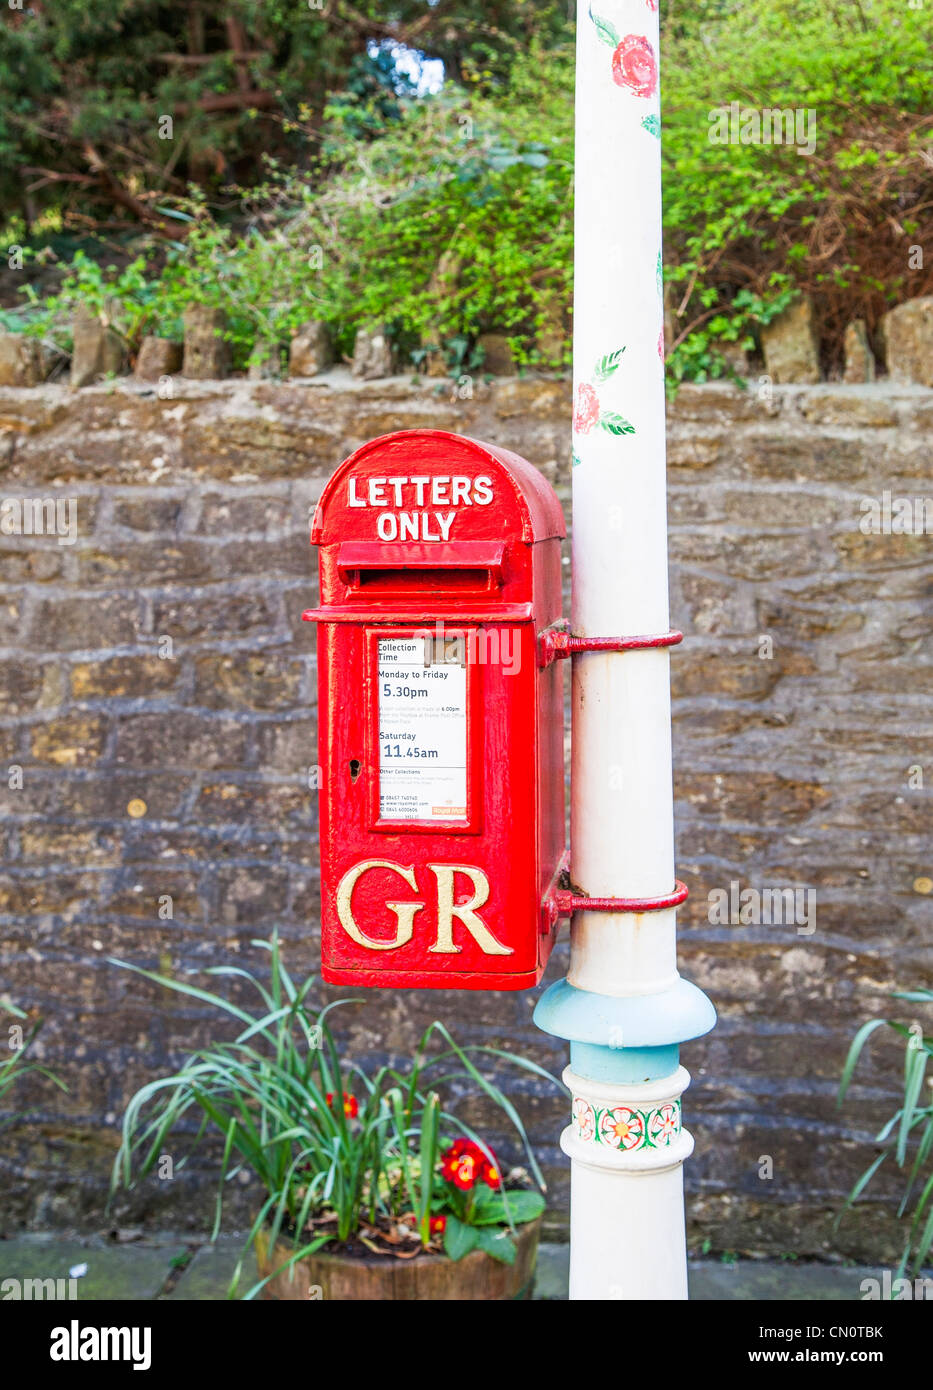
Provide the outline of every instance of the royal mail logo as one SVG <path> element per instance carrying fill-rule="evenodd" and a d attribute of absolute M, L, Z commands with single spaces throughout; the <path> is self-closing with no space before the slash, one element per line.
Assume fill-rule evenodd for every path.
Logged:
<path fill-rule="evenodd" d="M 437 903 L 435 942 L 426 949 L 433 954 L 458 954 L 464 947 L 455 940 L 455 922 L 467 933 L 486 955 L 510 955 L 514 950 L 498 941 L 478 912 L 490 898 L 490 884 L 487 875 L 479 867 L 463 864 L 431 864 L 425 866 L 435 879 L 431 886 Z M 384 908 L 395 917 L 394 935 L 389 939 L 374 938 L 366 934 L 354 916 L 353 905 L 354 891 L 373 870 L 386 870 L 398 876 L 415 893 L 420 893 L 415 868 L 384 859 L 368 859 L 359 862 L 345 873 L 339 883 L 336 897 L 338 918 L 345 932 L 356 944 L 373 951 L 391 951 L 407 945 L 414 938 L 417 916 L 427 905 L 426 899 L 421 897 L 411 900 L 384 900 Z M 474 892 L 468 901 L 455 902 L 458 873 L 470 879 Z"/>

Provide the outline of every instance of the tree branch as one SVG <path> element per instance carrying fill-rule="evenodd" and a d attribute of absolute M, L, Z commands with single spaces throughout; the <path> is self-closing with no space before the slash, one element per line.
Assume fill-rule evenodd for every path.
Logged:
<path fill-rule="evenodd" d="M 208 96 L 192 102 L 182 102 L 174 105 L 173 112 L 175 116 L 182 117 L 198 111 L 205 112 L 257 108 L 267 108 L 277 104 L 278 98 L 275 93 L 267 90 L 256 89 Z"/>
<path fill-rule="evenodd" d="M 83 140 L 81 148 L 91 172 L 97 175 L 110 194 L 113 200 L 133 212 L 138 219 L 160 230 L 164 230 L 164 221 L 141 201 L 128 191 L 112 172 L 89 140 Z"/>

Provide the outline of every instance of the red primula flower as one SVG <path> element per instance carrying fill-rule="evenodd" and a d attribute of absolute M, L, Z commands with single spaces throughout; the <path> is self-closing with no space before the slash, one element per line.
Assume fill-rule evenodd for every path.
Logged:
<path fill-rule="evenodd" d="M 450 1154 L 442 1160 L 441 1171 L 445 1180 L 452 1182 L 459 1190 L 468 1191 L 474 1186 L 480 1174 L 481 1166 L 474 1154 L 467 1152 L 462 1152 L 458 1154 Z"/>
<path fill-rule="evenodd" d="M 657 61 L 651 45 L 645 36 L 627 35 L 618 45 L 612 57 L 612 73 L 614 82 L 619 86 L 626 87 L 637 96 L 647 98 L 653 96 L 657 89 L 658 81 Z"/>
<path fill-rule="evenodd" d="M 352 1119 L 357 1118 L 359 1109 L 357 1099 L 353 1096 L 346 1092 L 343 1092 L 343 1109 L 345 1117 Z M 333 1108 L 334 1093 L 327 1093 L 326 1100 L 328 1107 Z"/>
<path fill-rule="evenodd" d="M 445 1231 L 446 1225 L 446 1215 L 438 1215 L 430 1218 L 429 1225 L 430 1234 L 441 1234 Z"/>
<path fill-rule="evenodd" d="M 587 434 L 599 420 L 600 408 L 598 397 L 594 387 L 587 383 L 580 383 L 577 388 L 573 417 L 573 432 L 580 434 Z"/>
<path fill-rule="evenodd" d="M 445 1180 L 453 1183 L 459 1190 L 466 1191 L 472 1189 L 479 1180 L 483 1179 L 493 1191 L 501 1187 L 501 1177 L 496 1163 L 490 1161 L 478 1144 L 465 1138 L 460 1138 L 452 1143 L 441 1157 L 441 1174 Z"/>

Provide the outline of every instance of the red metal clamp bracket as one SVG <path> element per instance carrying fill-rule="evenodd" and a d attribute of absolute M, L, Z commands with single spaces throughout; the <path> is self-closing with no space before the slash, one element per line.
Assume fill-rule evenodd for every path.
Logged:
<path fill-rule="evenodd" d="M 676 645 L 683 641 L 683 633 L 674 629 L 662 634 L 593 638 L 573 636 L 565 626 L 555 625 L 544 630 L 539 636 L 539 664 L 545 667 L 555 660 L 571 657 L 577 653 L 626 651 L 663 648 Z"/>
<path fill-rule="evenodd" d="M 567 888 L 555 888 L 545 904 L 549 930 L 553 928 L 559 918 L 572 916 L 576 911 L 591 911 L 625 913 L 638 913 L 658 911 L 677 906 L 685 901 L 690 893 L 687 887 L 681 880 L 676 880 L 674 890 L 666 895 L 638 898 L 589 897 Z"/>

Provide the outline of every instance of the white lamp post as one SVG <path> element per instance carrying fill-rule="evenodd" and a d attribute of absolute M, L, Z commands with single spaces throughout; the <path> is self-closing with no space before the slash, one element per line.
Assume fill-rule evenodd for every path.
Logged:
<path fill-rule="evenodd" d="M 664 640 L 669 628 L 667 565 L 657 0 L 578 0 L 575 197 L 573 562 L 572 634 L 575 640 L 643 636 Z M 716 1016 L 706 996 L 676 973 L 676 907 L 617 911 L 604 901 L 601 910 L 576 910 L 572 918 L 569 975 L 544 993 L 534 1016 L 543 1030 L 571 1040 L 571 1063 L 563 1076 L 572 1094 L 572 1122 L 560 1140 L 571 1161 L 571 1299 L 674 1299 L 687 1297 L 682 1166 L 694 1143 L 681 1124 L 681 1095 L 690 1078 L 679 1064 L 678 1043 L 710 1030 Z M 675 899 L 668 646 L 652 642 L 634 649 L 594 650 L 577 640 L 572 681 L 571 879 L 581 897 L 603 899 Z"/>

